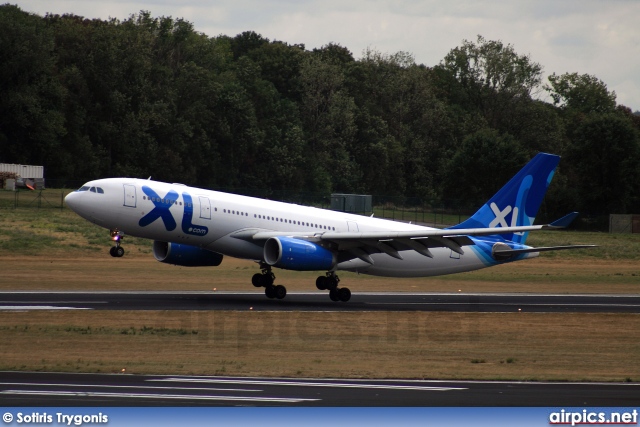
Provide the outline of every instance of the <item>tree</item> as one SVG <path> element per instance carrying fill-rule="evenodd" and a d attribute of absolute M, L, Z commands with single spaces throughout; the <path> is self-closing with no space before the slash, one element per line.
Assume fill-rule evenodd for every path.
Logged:
<path fill-rule="evenodd" d="M 483 129 L 467 137 L 458 151 L 452 157 L 447 168 L 447 179 L 444 184 L 446 199 L 451 204 L 467 203 L 471 207 L 477 207 L 492 196 L 503 185 L 529 160 L 529 156 L 518 141 L 508 134 L 501 135 L 494 129 Z"/>
<path fill-rule="evenodd" d="M 352 191 L 359 181 L 360 176 L 357 164 L 352 160 L 348 150 L 356 135 L 355 115 L 356 107 L 353 99 L 344 88 L 344 74 L 338 65 L 322 62 L 317 56 L 310 56 L 303 62 L 300 74 L 300 80 L 302 95 L 300 110 L 308 151 L 306 168 L 309 177 L 308 188 L 315 192 Z"/>
<path fill-rule="evenodd" d="M 583 113 L 607 113 L 613 111 L 616 106 L 616 95 L 614 91 L 609 92 L 605 83 L 594 76 L 588 74 L 568 73 L 559 76 L 554 73 L 548 79 L 551 85 L 545 85 L 545 89 L 549 91 L 555 105 L 560 106 L 565 109 Z"/>
<path fill-rule="evenodd" d="M 530 100 L 532 92 L 541 84 L 542 66 L 534 61 L 527 55 L 518 55 L 511 44 L 505 45 L 500 41 L 488 41 L 479 35 L 476 43 L 464 39 L 462 47 L 453 48 L 436 68 L 445 71 L 441 76 L 443 82 L 449 85 L 448 93 L 452 101 L 462 105 L 466 108 L 477 109 L 482 112 L 488 123 L 493 127 L 498 127 L 506 121 L 504 116 L 512 110 L 512 103 L 523 100 Z M 447 75 L 452 78 L 447 83 Z"/>
<path fill-rule="evenodd" d="M 586 212 L 599 214 L 618 213 L 627 213 L 632 206 L 638 207 L 640 182 L 640 134 L 627 119 L 619 114 L 611 113 L 603 115 L 592 113 L 583 121 L 571 136 L 571 144 L 565 162 L 571 173 L 572 185 L 577 189 L 582 206 Z"/>
<path fill-rule="evenodd" d="M 44 23 L 41 17 L 21 11 L 17 6 L 4 5 L 0 7 L 0 151 L 5 162 L 44 164 L 48 158 L 56 153 L 61 137 L 65 132 L 62 105 L 65 90 L 55 75 L 55 66 L 56 62 L 52 32 Z"/>

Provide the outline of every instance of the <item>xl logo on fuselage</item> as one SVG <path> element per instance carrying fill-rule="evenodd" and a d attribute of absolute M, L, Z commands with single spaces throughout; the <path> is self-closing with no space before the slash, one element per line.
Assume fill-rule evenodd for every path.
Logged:
<path fill-rule="evenodd" d="M 179 196 L 177 192 L 173 190 L 169 191 L 164 198 L 161 198 L 154 190 L 147 186 L 142 186 L 142 190 L 149 200 L 153 202 L 154 208 L 139 221 L 139 226 L 146 227 L 158 219 L 162 220 L 167 231 L 172 231 L 176 229 L 177 225 L 175 220 L 169 209 L 178 203 Z M 193 204 L 191 196 L 187 193 L 183 191 L 182 195 L 183 199 L 183 213 L 181 226 L 183 233 L 198 236 L 205 236 L 208 232 L 208 227 L 200 225 L 196 225 L 192 223 L 193 217 Z"/>

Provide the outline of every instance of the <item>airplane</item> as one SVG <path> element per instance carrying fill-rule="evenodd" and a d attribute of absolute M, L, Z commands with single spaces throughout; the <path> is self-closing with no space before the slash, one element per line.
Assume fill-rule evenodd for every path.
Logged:
<path fill-rule="evenodd" d="M 530 231 L 567 227 L 577 215 L 576 211 L 547 225 L 532 225 L 561 157 L 540 152 L 471 217 L 457 225 L 442 229 L 203 189 L 180 184 L 133 178 L 107 178 L 90 181 L 66 196 L 65 203 L 78 215 L 109 230 L 114 244 L 109 253 L 114 257 L 123 257 L 122 239 L 127 235 L 153 240 L 153 256 L 160 262 L 183 266 L 219 266 L 225 256 L 257 261 L 261 271 L 253 275 L 252 284 L 256 287 L 264 287 L 267 298 L 283 299 L 287 292 L 285 286 L 275 284 L 274 268 L 302 271 L 326 271 L 315 280 L 318 290 L 328 290 L 331 301 L 350 301 L 351 291 L 346 287 L 341 287 L 337 271 L 349 271 L 364 274 L 392 277 L 423 277 L 465 272 L 535 257 L 544 251 L 594 247 L 590 245 L 542 247 L 527 246 L 525 242 Z"/>

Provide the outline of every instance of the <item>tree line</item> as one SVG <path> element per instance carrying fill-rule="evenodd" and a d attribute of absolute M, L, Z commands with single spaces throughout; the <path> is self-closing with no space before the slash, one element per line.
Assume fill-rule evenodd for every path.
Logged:
<path fill-rule="evenodd" d="M 152 177 L 159 180 L 275 197 L 281 191 L 327 195 L 332 192 L 363 193 L 449 206 L 479 206 L 537 152 L 544 151 L 564 156 L 545 203 L 550 216 L 576 209 L 593 214 L 640 212 L 640 116 L 616 102 L 616 95 L 596 76 L 576 73 L 553 74 L 543 83 L 543 67 L 526 55 L 518 54 L 512 45 L 479 37 L 452 49 L 436 66 L 419 65 L 407 51 L 388 54 L 368 49 L 357 60 L 348 49 L 334 42 L 308 51 L 304 45 L 271 40 L 254 32 L 210 37 L 196 30 L 190 22 L 170 17 L 154 17 L 145 10 L 126 19 L 92 20 L 73 15 L 34 15 L 10 4 L 0 5 L 0 162 L 44 165 L 48 181 L 75 182 L 110 176 Z"/>

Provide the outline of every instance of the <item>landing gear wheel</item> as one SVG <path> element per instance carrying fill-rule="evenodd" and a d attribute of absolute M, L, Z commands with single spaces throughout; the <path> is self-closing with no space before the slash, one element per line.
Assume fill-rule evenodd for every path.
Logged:
<path fill-rule="evenodd" d="M 274 285 L 270 285 L 265 287 L 265 295 L 269 298 L 271 299 L 276 298 L 277 294 L 276 293 L 276 287 L 272 286 Z"/>
<path fill-rule="evenodd" d="M 318 290 L 325 290 L 327 289 L 328 279 L 326 276 L 319 276 L 316 280 L 316 286 Z"/>
<path fill-rule="evenodd" d="M 125 253 L 124 249 L 120 245 L 121 241 L 124 237 L 124 233 L 121 232 L 116 229 L 112 229 L 114 230 L 110 230 L 111 240 L 115 242 L 115 246 L 111 247 L 110 252 L 111 257 L 122 257 Z"/>
<path fill-rule="evenodd" d="M 340 301 L 345 302 L 349 301 L 351 297 L 351 293 L 349 289 L 347 288 L 341 288 L 337 290 L 339 299 Z"/>
<path fill-rule="evenodd" d="M 110 255 L 113 257 L 121 257 L 123 256 L 125 252 L 123 248 L 119 246 L 114 246 L 110 248 Z"/>
<path fill-rule="evenodd" d="M 331 289 L 329 293 L 330 299 L 335 302 L 336 302 L 340 301 L 338 293 L 339 292 L 335 289 Z"/>
<path fill-rule="evenodd" d="M 257 273 L 253 275 L 252 279 L 252 283 L 254 287 L 261 287 L 263 286 L 262 283 L 263 274 L 259 273 Z"/>
<path fill-rule="evenodd" d="M 278 299 L 282 299 L 286 296 L 287 292 L 286 288 L 282 285 L 278 285 L 274 287 L 275 289 L 275 297 Z"/>
<path fill-rule="evenodd" d="M 273 299 L 273 298 L 282 299 L 285 297 L 287 292 L 285 287 L 281 285 L 274 286 L 275 276 L 271 270 L 271 266 L 264 263 L 260 263 L 261 273 L 257 273 L 252 276 L 252 282 L 253 286 L 258 287 L 265 287 L 265 294 L 268 298 Z"/>

